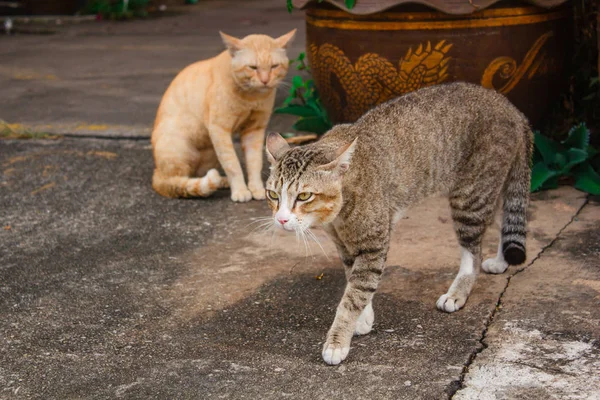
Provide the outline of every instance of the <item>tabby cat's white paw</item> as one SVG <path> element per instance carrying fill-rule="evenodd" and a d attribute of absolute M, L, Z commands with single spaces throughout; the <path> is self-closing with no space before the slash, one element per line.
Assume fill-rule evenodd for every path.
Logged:
<path fill-rule="evenodd" d="M 500 274 L 506 271 L 508 267 L 508 263 L 502 259 L 495 258 L 491 258 L 486 260 L 482 264 L 482 268 L 486 273 L 495 274 Z"/>
<path fill-rule="evenodd" d="M 367 334 L 371 332 L 374 320 L 374 313 L 371 302 L 369 303 L 360 315 L 357 321 L 354 333 L 356 335 L 363 335 Z"/>
<path fill-rule="evenodd" d="M 323 350 L 322 355 L 323 359 L 327 364 L 332 365 L 337 365 L 341 363 L 347 356 L 349 352 L 350 348 L 348 347 L 341 347 L 340 345 L 332 344 L 328 344 L 326 343 Z"/>
<path fill-rule="evenodd" d="M 447 293 L 439 297 L 436 305 L 439 310 L 444 311 L 450 313 L 457 311 L 463 307 L 466 302 L 466 298 L 461 297 L 456 295 L 451 295 Z"/>
<path fill-rule="evenodd" d="M 245 187 L 241 189 L 232 189 L 231 199 L 235 202 L 246 202 L 252 199 L 252 193 Z"/>

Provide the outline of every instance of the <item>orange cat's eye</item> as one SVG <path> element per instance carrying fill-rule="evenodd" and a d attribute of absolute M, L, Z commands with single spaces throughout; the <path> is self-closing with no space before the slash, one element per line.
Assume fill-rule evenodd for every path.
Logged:
<path fill-rule="evenodd" d="M 267 190 L 267 194 L 270 199 L 274 200 L 278 200 L 279 198 L 278 194 L 274 191 L 270 190 Z"/>
<path fill-rule="evenodd" d="M 249 68 L 251 68 L 253 70 L 257 70 L 257 66 L 253 65 L 250 65 Z"/>
<path fill-rule="evenodd" d="M 273 64 L 271 67 L 271 69 L 275 69 L 275 68 L 279 67 L 279 64 Z"/>
<path fill-rule="evenodd" d="M 307 192 L 303 192 L 298 195 L 297 199 L 301 201 L 305 201 L 311 198 L 312 194 L 313 193 Z"/>

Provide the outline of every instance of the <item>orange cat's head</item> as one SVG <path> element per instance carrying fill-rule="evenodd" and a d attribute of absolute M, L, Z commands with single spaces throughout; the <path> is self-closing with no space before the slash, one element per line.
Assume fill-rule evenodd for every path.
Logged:
<path fill-rule="evenodd" d="M 249 90 L 269 90 L 274 88 L 286 77 L 289 61 L 286 54 L 286 49 L 295 35 L 296 28 L 288 33 L 275 39 L 265 35 L 255 34 L 239 39 L 220 32 L 222 38 L 232 58 L 232 70 L 234 79 L 241 88 Z"/>

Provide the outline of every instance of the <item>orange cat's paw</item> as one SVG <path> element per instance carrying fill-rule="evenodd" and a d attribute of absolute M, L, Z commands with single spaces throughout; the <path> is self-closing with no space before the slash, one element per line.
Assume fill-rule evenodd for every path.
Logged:
<path fill-rule="evenodd" d="M 253 197 L 256 200 L 264 200 L 265 198 L 265 190 L 263 185 L 262 182 L 261 183 L 256 185 L 250 184 L 248 185 Z"/>
<path fill-rule="evenodd" d="M 252 199 L 252 192 L 245 187 L 244 188 L 238 189 L 232 189 L 231 199 L 235 202 L 246 202 Z"/>

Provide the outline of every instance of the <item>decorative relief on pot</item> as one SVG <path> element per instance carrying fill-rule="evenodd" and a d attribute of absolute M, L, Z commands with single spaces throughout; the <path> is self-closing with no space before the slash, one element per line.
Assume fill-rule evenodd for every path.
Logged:
<path fill-rule="evenodd" d="M 510 57 L 504 56 L 496 58 L 488 65 L 483 74 L 481 82 L 482 86 L 499 91 L 501 93 L 505 94 L 511 91 L 529 70 L 528 79 L 530 79 L 537 73 L 543 72 L 546 68 L 545 64 L 547 61 L 544 54 L 540 52 L 546 41 L 554 35 L 553 31 L 549 31 L 538 38 L 526 54 L 522 63 L 518 67 L 516 61 Z M 507 82 L 499 88 L 495 87 L 493 82 L 495 75 Z"/>
<path fill-rule="evenodd" d="M 318 46 L 310 43 L 311 64 L 321 97 L 336 108 L 335 112 L 340 120 L 354 121 L 358 118 L 368 109 L 380 103 L 406 93 L 423 87 L 441 83 L 447 79 L 448 64 L 451 58 L 447 54 L 452 45 L 443 40 L 432 47 L 429 41 L 424 49 L 421 43 L 414 52 L 411 47 L 400 61 L 397 69 L 387 58 L 375 53 L 367 53 L 359 57 L 354 66 L 341 49 L 329 43 Z M 335 85 L 341 86 L 341 92 Z"/>

